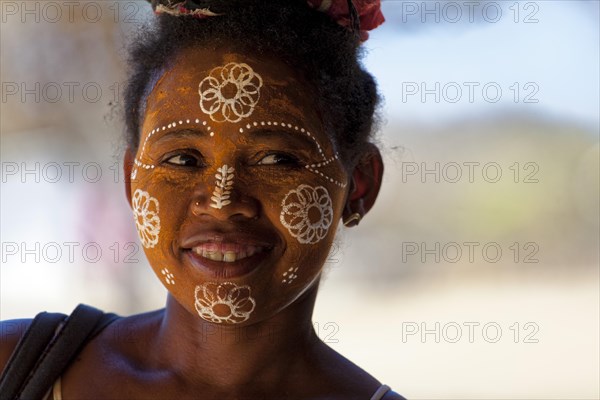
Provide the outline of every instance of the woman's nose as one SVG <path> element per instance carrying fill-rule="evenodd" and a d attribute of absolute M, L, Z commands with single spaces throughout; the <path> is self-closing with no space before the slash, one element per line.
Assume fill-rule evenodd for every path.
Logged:
<path fill-rule="evenodd" d="M 192 214 L 196 216 L 200 216 L 204 215 L 226 220 L 237 217 L 243 217 L 251 219 L 258 217 L 258 205 L 257 201 L 244 193 L 242 186 L 239 182 L 236 182 L 236 172 L 234 167 L 225 164 L 217 169 L 212 184 L 204 182 L 196 187 L 190 207 Z"/>

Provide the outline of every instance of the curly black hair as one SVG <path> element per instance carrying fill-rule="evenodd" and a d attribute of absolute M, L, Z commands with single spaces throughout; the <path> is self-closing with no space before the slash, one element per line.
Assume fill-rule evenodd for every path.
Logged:
<path fill-rule="evenodd" d="M 324 14 L 309 7 L 305 0 L 252 0 L 234 1 L 230 0 L 226 2 L 215 1 L 217 7 L 210 10 L 222 15 L 201 19 L 190 16 L 174 16 L 163 14 L 157 16 L 151 24 L 143 28 L 129 47 L 129 79 L 125 90 L 124 107 L 128 146 L 135 151 L 138 146 L 146 99 L 158 77 L 168 66 L 168 62 L 183 49 L 199 45 L 206 47 L 228 45 L 240 50 L 260 54 L 275 55 L 284 62 L 300 70 L 317 91 L 317 106 L 324 119 L 326 129 L 331 132 L 343 162 L 348 167 L 355 165 L 374 135 L 376 110 L 380 99 L 375 80 L 361 65 L 362 47 L 357 33 L 341 26 Z"/>

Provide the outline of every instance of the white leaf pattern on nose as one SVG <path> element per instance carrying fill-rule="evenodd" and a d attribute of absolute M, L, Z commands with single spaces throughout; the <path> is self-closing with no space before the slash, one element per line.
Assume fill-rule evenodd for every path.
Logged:
<path fill-rule="evenodd" d="M 216 180 L 216 186 L 211 197 L 211 202 L 210 206 L 217 209 L 220 209 L 227 205 L 231 203 L 230 198 L 231 190 L 233 186 L 234 174 L 234 167 L 229 167 L 225 164 L 217 170 L 217 173 L 215 174 Z"/>

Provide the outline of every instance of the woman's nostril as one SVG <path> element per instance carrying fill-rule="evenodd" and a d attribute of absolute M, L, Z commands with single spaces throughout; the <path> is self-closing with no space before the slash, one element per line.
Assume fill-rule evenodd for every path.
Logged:
<path fill-rule="evenodd" d="M 204 215 L 214 217 L 220 219 L 258 219 L 259 211 L 260 208 L 257 201 L 240 193 L 235 194 L 231 193 L 227 199 L 227 204 L 220 208 L 214 207 L 215 200 L 214 195 L 197 197 L 191 200 L 189 207 L 192 215 L 199 217 Z"/>

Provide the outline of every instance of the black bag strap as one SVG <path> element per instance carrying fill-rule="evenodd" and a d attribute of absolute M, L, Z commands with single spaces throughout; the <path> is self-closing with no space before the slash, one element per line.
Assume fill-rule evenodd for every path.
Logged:
<path fill-rule="evenodd" d="M 0 379 L 0 399 L 2 400 L 15 398 L 22 384 L 33 369 L 40 355 L 54 336 L 57 328 L 62 321 L 66 318 L 66 314 L 41 312 L 33 320 L 24 335 L 19 341 L 8 362 Z"/>
<path fill-rule="evenodd" d="M 2 400 L 24 399 L 22 400 L 41 399 L 87 342 L 97 335 L 109 324 L 119 317 L 114 314 L 106 314 L 95 308 L 86 305 L 80 304 L 66 320 L 60 318 L 56 324 L 49 339 L 45 342 L 45 346 L 37 343 L 35 348 L 20 347 L 22 352 L 28 353 L 27 357 L 13 354 L 17 362 L 22 356 L 30 362 L 26 366 L 14 363 L 13 371 L 18 368 L 18 372 L 9 376 L 7 370 L 3 379 L 10 383 L 9 385 L 13 391 L 9 393 L 0 390 Z M 32 323 L 25 336 L 37 336 Z M 49 322 L 44 328 L 36 328 L 37 332 L 46 333 L 49 329 Z M 61 321 L 65 322 L 58 333 L 54 336 L 57 326 Z M 36 323 L 37 327 L 42 325 Z M 12 389 L 15 385 L 17 389 Z"/>

